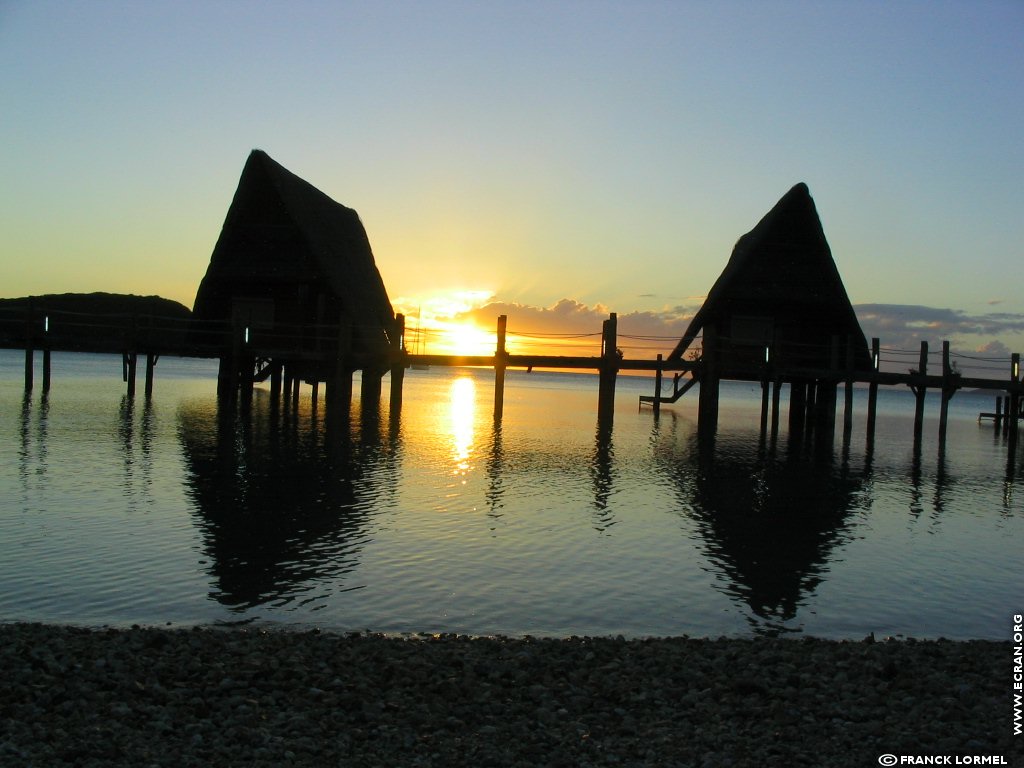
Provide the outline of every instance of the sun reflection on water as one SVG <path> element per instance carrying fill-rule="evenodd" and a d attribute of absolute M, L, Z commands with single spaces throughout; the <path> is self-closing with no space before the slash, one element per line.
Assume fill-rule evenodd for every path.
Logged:
<path fill-rule="evenodd" d="M 476 396 L 476 389 L 474 379 L 467 377 L 461 377 L 452 382 L 450 394 L 449 416 L 452 439 L 454 467 L 451 474 L 464 477 L 472 468 L 471 459 L 473 446 Z"/>

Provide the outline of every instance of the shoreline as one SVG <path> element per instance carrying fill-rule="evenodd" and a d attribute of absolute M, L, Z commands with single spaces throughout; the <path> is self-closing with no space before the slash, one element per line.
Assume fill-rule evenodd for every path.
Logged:
<path fill-rule="evenodd" d="M 0 701 L 0 763 L 23 765 L 504 765 L 873 766 L 881 755 L 1004 755 L 1007 765 L 1024 764 L 1024 742 L 1012 738 L 1011 645 L 1008 641 L 890 640 L 876 642 L 778 638 L 579 638 L 408 636 L 235 628 L 176 628 L 88 629 L 63 625 L 0 623 L 0 671 L 9 690 Z"/>

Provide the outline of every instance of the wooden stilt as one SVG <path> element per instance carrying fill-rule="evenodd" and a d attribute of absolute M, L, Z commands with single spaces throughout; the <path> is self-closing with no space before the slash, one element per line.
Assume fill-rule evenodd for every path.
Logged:
<path fill-rule="evenodd" d="M 653 414 L 657 418 L 660 414 L 660 407 L 663 371 L 662 372 L 663 355 L 659 353 L 657 356 L 657 365 L 655 373 L 655 388 L 654 399 L 652 403 Z"/>
<path fill-rule="evenodd" d="M 773 382 L 772 401 L 772 415 L 771 438 L 773 442 L 777 440 L 779 428 L 780 400 L 781 392 L 781 379 L 775 378 Z"/>
<path fill-rule="evenodd" d="M 817 380 L 807 383 L 807 393 L 806 410 L 804 418 L 805 438 L 809 440 L 813 435 L 816 426 L 817 404 L 820 394 Z"/>
<path fill-rule="evenodd" d="M 328 417 L 333 418 L 347 416 L 351 407 L 352 387 L 352 374 L 349 358 L 351 350 L 351 325 L 347 318 L 343 316 L 339 322 L 334 374 L 328 384 L 327 393 L 327 401 Z"/>
<path fill-rule="evenodd" d="M 1020 397 L 1017 386 L 1020 380 L 1020 357 L 1019 353 L 1013 353 L 1011 360 L 1011 375 L 1010 379 L 1013 386 L 1008 397 L 1008 404 L 1006 412 L 1009 433 L 1015 448 L 1016 435 L 1020 413 Z"/>
<path fill-rule="evenodd" d="M 123 353 L 123 376 L 124 380 L 127 384 L 127 397 L 130 399 L 134 398 L 136 389 L 136 381 L 137 353 L 133 351 Z"/>
<path fill-rule="evenodd" d="M 614 401 L 619 359 L 620 359 L 617 347 L 617 313 L 611 313 L 608 319 L 604 321 L 603 330 L 601 364 L 599 379 L 599 401 L 598 406 L 599 418 L 609 419 L 614 411 Z"/>
<path fill-rule="evenodd" d="M 869 448 L 873 447 L 876 423 L 877 405 L 878 384 L 876 380 L 872 379 L 869 384 L 868 407 L 866 430 L 866 441 Z M 873 373 L 878 374 L 880 365 L 880 342 L 878 338 L 872 338 L 872 365 Z"/>
<path fill-rule="evenodd" d="M 51 352 L 48 345 L 44 345 L 42 353 L 42 390 L 44 394 L 49 392 L 51 387 Z"/>
<path fill-rule="evenodd" d="M 382 372 L 376 369 L 370 368 L 364 368 L 361 377 L 360 398 L 362 407 L 367 408 L 375 408 L 379 406 L 381 396 L 382 380 Z"/>
<path fill-rule="evenodd" d="M 950 363 L 950 341 L 943 341 L 942 352 L 942 370 L 943 382 L 940 409 L 939 432 L 939 446 L 941 451 L 945 448 L 948 420 L 948 408 L 949 402 L 955 392 L 955 387 L 952 380 L 952 371 Z"/>
<path fill-rule="evenodd" d="M 402 405 L 404 382 L 404 375 L 406 366 L 405 331 L 405 316 L 398 312 L 395 319 L 395 331 L 391 343 L 390 393 L 389 403 L 393 415 Z"/>
<path fill-rule="evenodd" d="M 717 329 L 713 324 L 706 324 L 703 329 L 702 354 L 701 360 L 702 364 L 698 402 L 698 436 L 705 439 L 714 437 L 717 429 L 719 402 L 720 353 Z"/>
<path fill-rule="evenodd" d="M 29 299 L 26 315 L 25 334 L 25 356 L 24 379 L 24 387 L 26 391 L 32 391 L 34 384 L 34 331 L 33 326 L 34 300 Z"/>
<path fill-rule="evenodd" d="M 155 370 L 155 366 L 159 356 L 149 351 L 146 356 L 146 363 L 145 384 L 144 395 L 146 399 L 150 399 L 153 393 Z"/>
<path fill-rule="evenodd" d="M 802 435 L 804 430 L 807 396 L 807 383 L 800 381 L 791 381 L 790 385 L 789 430 L 791 438 L 798 438 Z"/>
<path fill-rule="evenodd" d="M 769 411 L 770 389 L 770 383 L 767 378 L 763 378 L 761 382 L 761 400 L 760 423 L 760 433 L 762 440 L 767 436 L 768 428 Z"/>
<path fill-rule="evenodd" d="M 506 349 L 507 315 L 500 315 L 497 320 L 496 339 L 496 348 L 494 362 L 495 383 L 494 400 L 494 409 L 493 418 L 500 421 L 503 415 L 504 387 L 507 354 Z"/>
<path fill-rule="evenodd" d="M 925 381 L 925 376 L 927 375 L 928 355 L 928 341 L 922 341 L 921 346 L 918 372 L 920 380 L 914 391 L 916 402 L 915 406 L 914 439 L 915 444 L 920 443 L 923 427 L 923 417 L 927 387 Z"/>
<path fill-rule="evenodd" d="M 282 363 L 276 360 L 271 363 L 270 384 L 270 400 L 272 406 L 278 406 L 281 397 L 282 385 Z"/>
<path fill-rule="evenodd" d="M 854 345 L 852 337 L 847 336 L 845 342 L 845 360 L 846 376 L 844 394 L 843 444 L 848 446 L 852 434 L 853 412 Z"/>

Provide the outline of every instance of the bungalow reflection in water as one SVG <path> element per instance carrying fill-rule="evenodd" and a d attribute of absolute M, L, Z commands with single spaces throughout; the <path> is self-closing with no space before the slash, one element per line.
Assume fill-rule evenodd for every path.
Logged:
<path fill-rule="evenodd" d="M 216 591 L 210 596 L 236 610 L 328 599 L 331 594 L 367 587 L 358 573 L 366 546 L 376 538 L 382 515 L 416 515 L 424 510 L 403 507 L 401 487 L 406 453 L 423 447 L 407 444 L 399 420 L 382 420 L 378 411 L 363 412 L 362 418 L 332 428 L 316 411 L 279 409 L 260 395 L 248 415 L 218 413 L 208 400 L 182 405 L 179 431 L 186 459 L 188 483 Z M 733 441 L 720 439 L 712 452 L 701 451 L 691 424 L 670 414 L 662 421 L 652 469 L 666 479 L 676 498 L 661 503 L 696 521 L 701 540 L 697 543 L 718 571 L 724 593 L 749 605 L 754 631 L 779 631 L 796 616 L 800 606 L 826 576 L 832 551 L 851 537 L 848 520 L 864 481 L 827 459 L 788 451 L 776 456 L 745 435 Z M 446 465 L 447 485 L 463 485 L 481 471 L 485 513 L 501 516 L 514 488 L 536 488 L 536 475 L 565 472 L 564 482 L 586 481 L 593 491 L 594 528 L 605 530 L 630 512 L 614 506 L 617 474 L 613 431 L 598 425 L 589 462 L 574 463 L 569 456 L 533 456 L 529 446 L 504 446 L 500 422 L 482 433 L 476 420 L 476 388 L 471 378 L 455 378 L 447 402 L 438 406 L 433 448 Z M 551 487 L 536 503 L 559 507 L 558 491 Z"/>

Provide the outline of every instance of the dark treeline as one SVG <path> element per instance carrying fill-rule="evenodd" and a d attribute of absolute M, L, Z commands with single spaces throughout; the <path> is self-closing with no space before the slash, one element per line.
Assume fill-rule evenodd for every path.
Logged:
<path fill-rule="evenodd" d="M 186 326 L 192 315 L 191 311 L 180 303 L 157 296 L 142 296 L 98 292 L 88 293 L 49 294 L 40 296 L 0 299 L 0 346 L 22 348 L 29 342 L 34 346 L 87 351 L 119 351 L 139 343 L 156 343 L 162 346 L 176 346 L 183 340 Z"/>

